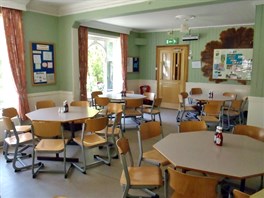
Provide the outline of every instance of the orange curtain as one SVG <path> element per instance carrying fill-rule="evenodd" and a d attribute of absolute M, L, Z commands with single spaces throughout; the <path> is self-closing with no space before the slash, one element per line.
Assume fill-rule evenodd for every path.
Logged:
<path fill-rule="evenodd" d="M 20 115 L 22 119 L 26 119 L 25 113 L 29 112 L 29 107 L 27 95 L 26 84 L 26 70 L 25 61 L 24 57 L 25 57 L 23 28 L 22 21 L 22 11 L 6 8 L 2 8 L 2 13 L 6 38 L 8 52 L 9 60 L 12 71 L 13 76 L 16 86 L 17 91 L 19 98 L 19 105 L 18 110 Z"/>
<path fill-rule="evenodd" d="M 80 100 L 87 100 L 87 82 L 88 64 L 88 28 L 86 27 L 80 26 L 78 30 L 78 34 L 79 52 L 79 71 L 80 89 Z"/>
<path fill-rule="evenodd" d="M 123 87 L 122 85 L 123 90 L 127 90 L 127 57 L 128 51 L 127 53 L 128 49 L 128 35 L 126 34 L 120 34 L 121 50 L 121 59 L 122 73 Z"/>

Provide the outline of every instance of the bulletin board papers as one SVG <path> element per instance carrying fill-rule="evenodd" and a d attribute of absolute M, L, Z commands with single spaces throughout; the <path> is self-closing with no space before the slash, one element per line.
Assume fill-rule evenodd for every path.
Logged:
<path fill-rule="evenodd" d="M 137 57 L 128 57 L 127 62 L 127 72 L 139 72 L 139 58 Z"/>
<path fill-rule="evenodd" d="M 252 64 L 253 53 L 253 49 L 251 48 L 249 49 L 215 49 L 214 51 L 213 68 L 213 79 L 228 79 L 247 80 L 251 80 Z"/>
<path fill-rule="evenodd" d="M 33 85 L 37 85 L 54 84 L 55 82 L 55 73 L 54 46 L 53 44 L 42 43 L 38 43 L 32 42 L 31 44 L 32 64 L 32 74 L 33 72 L 32 79 Z"/>

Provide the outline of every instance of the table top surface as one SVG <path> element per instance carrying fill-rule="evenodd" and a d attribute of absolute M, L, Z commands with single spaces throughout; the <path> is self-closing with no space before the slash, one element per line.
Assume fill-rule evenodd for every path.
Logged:
<path fill-rule="evenodd" d="M 197 100 L 205 100 L 209 101 L 212 100 L 210 101 L 215 100 L 224 101 L 228 101 L 235 100 L 232 97 L 228 96 L 224 96 L 221 94 L 214 94 L 214 97 L 213 98 L 209 98 L 209 95 L 207 94 L 199 94 L 195 95 L 189 95 L 190 98 Z"/>
<path fill-rule="evenodd" d="M 70 106 L 69 108 L 69 112 L 65 113 L 58 112 L 60 107 L 55 107 L 39 109 L 26 114 L 26 115 L 30 120 L 41 121 L 53 121 L 66 122 L 70 122 L 76 120 L 90 118 L 94 117 L 99 111 L 94 108 L 90 107 L 82 107 Z"/>
<path fill-rule="evenodd" d="M 261 190 L 251 195 L 250 198 L 263 198 L 264 196 L 264 189 Z"/>
<path fill-rule="evenodd" d="M 199 132 L 177 133 L 168 135 L 154 145 L 154 148 L 158 150 L 163 155 L 176 167 L 208 173 L 212 173 L 237 179 L 243 179 L 264 174 L 264 143 L 262 142 L 246 136 L 223 133 L 223 146 L 216 146 L 213 141 L 214 132 L 210 131 L 205 131 L 203 132 Z"/>
<path fill-rule="evenodd" d="M 122 94 L 120 93 L 106 93 L 98 96 L 101 97 L 107 97 L 113 100 L 117 100 L 132 99 L 142 99 L 146 98 L 146 96 L 139 94 L 131 94 L 127 93 L 126 96 L 122 96 Z"/>

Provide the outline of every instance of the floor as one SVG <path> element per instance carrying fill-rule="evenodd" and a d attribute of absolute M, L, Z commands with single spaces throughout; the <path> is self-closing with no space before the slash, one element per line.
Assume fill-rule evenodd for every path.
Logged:
<path fill-rule="evenodd" d="M 15 197 L 23 198 L 33 197 L 44 198 L 52 198 L 56 196 L 64 196 L 68 198 L 98 197 L 107 198 L 112 198 L 121 197 L 122 193 L 122 189 L 119 183 L 119 179 L 122 171 L 121 165 L 119 159 L 112 159 L 111 166 L 103 165 L 97 166 L 87 170 L 86 176 L 76 169 L 72 170 L 67 180 L 64 178 L 62 174 L 43 173 L 38 175 L 34 180 L 32 177 L 31 170 L 22 171 L 17 173 L 14 172 L 11 164 L 5 162 L 3 155 L 1 155 L 0 162 L 1 163 L 0 170 L 0 198 L 17 198 Z M 177 113 L 176 110 L 162 109 L 163 129 L 164 135 L 177 132 L 177 126 L 175 117 Z M 129 122 L 127 126 L 128 128 L 124 134 L 129 139 L 135 161 L 136 163 L 138 156 L 137 129 L 133 122 Z M 259 186 L 259 178 L 255 178 L 253 179 L 247 180 L 247 186 L 254 190 Z M 68 156 L 74 156 L 79 155 L 79 150 L 78 146 L 71 145 L 68 149 Z M 61 164 L 58 162 L 54 163 L 54 162 L 45 161 L 45 168 L 60 168 Z M 155 191 L 162 197 L 164 197 L 163 187 Z M 143 193 L 136 191 L 131 192 L 138 195 Z M 148 142 L 147 148 L 148 146 L 150 148 L 153 142 Z M 95 154 L 104 150 L 94 150 Z M 25 162 L 31 163 L 30 158 Z M 2 154 L 2 148 L 0 151 Z"/>

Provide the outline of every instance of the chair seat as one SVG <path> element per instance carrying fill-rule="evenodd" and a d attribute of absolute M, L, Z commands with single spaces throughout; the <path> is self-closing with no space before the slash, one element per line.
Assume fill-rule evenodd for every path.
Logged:
<path fill-rule="evenodd" d="M 219 119 L 217 117 L 213 116 L 198 116 L 199 121 L 200 120 L 204 120 L 206 122 L 219 122 Z"/>
<path fill-rule="evenodd" d="M 31 125 L 18 125 L 20 126 L 15 126 L 16 130 L 16 131 L 21 132 L 27 132 L 31 131 Z"/>
<path fill-rule="evenodd" d="M 224 111 L 223 114 L 225 115 L 229 115 L 231 117 L 235 116 L 239 116 L 241 114 L 237 111 L 230 110 L 228 111 Z"/>
<path fill-rule="evenodd" d="M 124 114 L 126 115 L 124 116 L 132 116 L 130 117 L 137 116 L 142 116 L 142 113 L 140 111 L 132 109 L 126 109 Z"/>
<path fill-rule="evenodd" d="M 145 108 L 147 109 L 143 109 L 143 113 L 152 114 L 158 114 L 161 112 L 157 109 L 153 109 Z"/>
<path fill-rule="evenodd" d="M 38 152 L 62 152 L 64 149 L 64 144 L 62 139 L 42 139 L 37 145 L 35 148 L 35 151 Z M 66 145 L 68 141 L 66 138 L 65 141 L 64 139 Z"/>
<path fill-rule="evenodd" d="M 32 139 L 32 134 L 29 132 L 25 133 L 23 133 L 18 135 L 19 139 L 19 143 L 21 144 L 23 143 L 27 143 L 31 141 Z M 5 138 L 5 142 L 9 145 L 16 145 L 17 143 L 16 137 L 14 136 L 9 137 Z"/>
<path fill-rule="evenodd" d="M 149 160 L 157 162 L 163 166 L 165 166 L 171 163 L 162 155 L 156 150 L 153 149 L 153 150 L 148 151 L 143 153 L 143 160 L 145 157 L 148 161 Z"/>
<path fill-rule="evenodd" d="M 128 167 L 128 169 L 130 180 L 132 186 L 140 186 L 144 185 L 149 186 L 161 186 L 162 184 L 162 175 L 161 170 L 159 167 L 151 166 L 143 166 L 139 167 Z M 126 183 L 126 181 L 124 172 L 123 171 L 121 176 L 120 183 L 123 185 L 127 184 Z"/>
<path fill-rule="evenodd" d="M 107 142 L 106 139 L 105 139 L 99 135 L 92 133 L 94 134 L 85 135 L 84 138 L 83 143 L 85 148 L 86 147 L 90 147 L 97 146 L 101 144 L 105 144 Z M 82 145 L 82 141 L 80 136 L 77 137 L 73 139 L 77 144 Z"/>
<path fill-rule="evenodd" d="M 115 128 L 114 131 L 114 136 L 119 136 L 120 132 L 121 134 L 121 129 L 119 128 Z M 108 132 L 107 130 L 108 135 L 112 135 L 112 127 L 108 127 Z M 96 134 L 104 135 L 105 133 L 105 131 L 103 130 L 101 131 L 97 131 Z"/>

